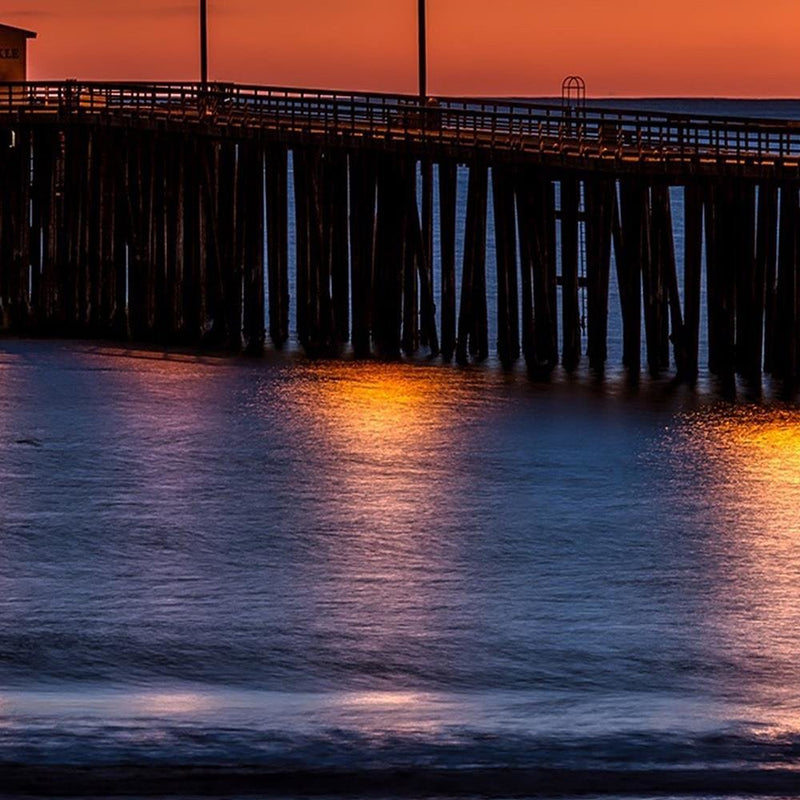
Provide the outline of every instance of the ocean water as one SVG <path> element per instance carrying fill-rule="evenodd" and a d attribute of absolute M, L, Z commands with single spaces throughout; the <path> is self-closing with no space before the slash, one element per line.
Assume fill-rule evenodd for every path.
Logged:
<path fill-rule="evenodd" d="M 255 360 L 145 351 L 84 342 L 0 341 L 0 794 L 234 796 L 709 796 L 796 795 L 800 783 L 800 410 L 773 402 L 722 402 L 705 374 L 696 391 L 647 380 L 632 387 L 613 363 L 619 324 L 611 314 L 612 366 L 603 382 L 584 374 L 533 383 L 522 368 L 505 372 L 495 363 L 461 369 L 428 362 L 309 361 L 293 350 Z"/>

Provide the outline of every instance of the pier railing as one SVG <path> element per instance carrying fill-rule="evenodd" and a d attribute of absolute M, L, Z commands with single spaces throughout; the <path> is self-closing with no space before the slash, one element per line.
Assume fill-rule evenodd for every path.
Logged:
<path fill-rule="evenodd" d="M 441 97 L 422 105 L 414 95 L 354 93 L 227 84 L 105 83 L 68 82 L 0 83 L 0 116 L 131 117 L 142 120 L 169 120 L 180 123 L 308 134 L 327 139 L 347 137 L 451 146 L 608 159 L 684 163 L 688 161 L 759 165 L 800 164 L 800 121 L 689 115 L 594 107 L 574 108 L 523 101 Z"/>

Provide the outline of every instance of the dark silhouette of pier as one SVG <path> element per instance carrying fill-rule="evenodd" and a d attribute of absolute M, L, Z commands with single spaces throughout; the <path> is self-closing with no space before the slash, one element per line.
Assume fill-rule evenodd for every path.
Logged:
<path fill-rule="evenodd" d="M 625 366 L 634 374 L 641 370 L 641 330 L 645 326 L 645 364 L 653 375 L 669 370 L 690 383 L 698 374 L 702 274 L 706 276 L 709 370 L 729 382 L 738 374 L 757 383 L 765 372 L 795 387 L 800 362 L 798 303 L 800 248 L 800 122 L 705 117 L 468 98 L 422 100 L 414 96 L 331 92 L 215 84 L 114 84 L 71 82 L 0 84 L 0 305 L 4 329 L 21 334 L 117 338 L 189 345 L 208 343 L 258 353 L 268 337 L 279 348 L 289 339 L 289 214 L 294 214 L 297 338 L 311 354 L 336 354 L 348 341 L 357 356 L 397 357 L 424 349 L 447 360 L 481 360 L 489 354 L 486 263 L 488 203 L 493 202 L 497 272 L 497 353 L 506 365 L 523 355 L 531 369 L 544 374 L 560 363 L 569 371 L 581 361 L 584 323 L 589 364 L 600 373 L 606 361 L 610 274 L 613 250 L 621 301 Z M 683 248 L 677 253 L 671 196 L 677 186 L 683 195 Z M 455 211 L 460 164 L 468 168 L 466 217 L 462 222 Z M 457 237 L 462 236 L 463 261 L 456 265 Z"/>

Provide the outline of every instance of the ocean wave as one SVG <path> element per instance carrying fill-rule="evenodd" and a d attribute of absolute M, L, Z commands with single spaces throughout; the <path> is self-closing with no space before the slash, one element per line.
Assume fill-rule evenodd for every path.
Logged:
<path fill-rule="evenodd" d="M 24 727 L 0 722 L 0 763 L 7 769 L 71 767 L 90 770 L 121 766 L 172 770 L 191 764 L 198 767 L 237 768 L 243 764 L 269 772 L 296 774 L 359 771 L 372 772 L 427 769 L 448 772 L 507 770 L 533 771 L 554 769 L 566 772 L 669 772 L 688 774 L 697 771 L 745 773 L 749 771 L 792 772 L 800 779 L 800 732 L 778 734 L 766 729 L 719 730 L 700 734 L 657 731 L 626 731 L 582 736 L 578 734 L 532 734 L 451 727 L 431 731 L 419 730 L 363 732 L 339 728 L 310 731 L 224 727 L 213 728 L 192 724 L 158 724 L 143 718 L 108 724 L 74 720 L 67 725 L 54 725 L 52 718 L 28 719 Z"/>

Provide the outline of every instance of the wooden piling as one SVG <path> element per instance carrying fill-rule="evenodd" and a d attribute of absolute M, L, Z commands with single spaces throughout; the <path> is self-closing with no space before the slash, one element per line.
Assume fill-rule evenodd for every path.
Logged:
<path fill-rule="evenodd" d="M 127 227 L 129 231 L 128 282 L 128 325 L 129 335 L 135 340 L 141 340 L 146 330 L 144 276 L 147 254 L 147 226 L 146 222 L 148 193 L 147 188 L 147 154 L 149 150 L 144 143 L 144 136 L 129 131 L 126 136 L 126 166 L 124 176 L 124 195 L 127 201 Z"/>
<path fill-rule="evenodd" d="M 664 279 L 669 313 L 669 331 L 661 340 L 666 352 L 662 354 L 662 365 L 666 368 L 669 364 L 668 341 L 672 341 L 677 378 L 683 380 L 687 372 L 687 341 L 677 269 L 674 234 L 672 218 L 672 204 L 669 189 L 658 194 L 659 206 L 659 216 L 661 220 L 659 250 L 662 260 L 661 271 Z"/>
<path fill-rule="evenodd" d="M 14 330 L 26 330 L 29 320 L 29 277 L 31 250 L 31 231 L 30 208 L 31 188 L 30 175 L 31 153 L 31 131 L 21 126 L 16 129 L 15 145 L 6 156 L 6 169 L 7 182 L 3 188 L 7 195 L 3 210 L 4 238 L 8 240 L 10 246 L 4 255 L 6 259 L 4 302 L 7 306 L 7 324 Z"/>
<path fill-rule="evenodd" d="M 649 302 L 651 318 L 650 333 L 654 339 L 649 351 L 650 369 L 659 372 L 668 368 L 670 361 L 669 344 L 672 340 L 677 376 L 684 377 L 686 370 L 686 340 L 676 264 L 670 193 L 668 185 L 659 183 L 651 188 L 651 255 L 648 279 L 649 283 Z"/>
<path fill-rule="evenodd" d="M 310 203 L 308 155 L 304 149 L 296 148 L 292 151 L 292 167 L 294 183 L 295 223 L 295 234 L 296 322 L 298 343 L 307 350 L 310 344 L 311 282 L 310 272 L 311 266 L 310 242 L 311 238 Z"/>
<path fill-rule="evenodd" d="M 407 355 L 413 355 L 417 351 L 420 339 L 419 330 L 418 268 L 419 248 L 415 243 L 419 235 L 419 211 L 417 203 L 417 170 L 415 161 L 411 161 L 405 165 L 403 173 L 403 206 L 401 214 L 404 231 L 402 238 L 403 262 L 403 319 L 402 350 Z"/>
<path fill-rule="evenodd" d="M 188 142 L 181 148 L 179 176 L 182 196 L 181 229 L 178 246 L 183 252 L 181 259 L 183 276 L 181 296 L 182 296 L 183 315 L 180 338 L 184 344 L 196 346 L 200 343 L 205 320 L 204 309 L 204 283 L 202 279 L 202 185 L 200 173 L 196 166 L 200 160 L 200 152 L 196 142 Z"/>
<path fill-rule="evenodd" d="M 756 282 L 757 292 L 763 285 L 763 324 L 764 328 L 763 353 L 759 361 L 765 374 L 771 374 L 775 358 L 775 331 L 777 302 L 776 287 L 777 271 L 778 190 L 777 184 L 764 182 L 758 186 L 758 209 L 756 259 Z"/>
<path fill-rule="evenodd" d="M 372 304 L 373 299 L 376 223 L 376 205 L 377 169 L 375 157 L 368 152 L 349 153 L 349 182 L 351 261 L 352 331 L 351 339 L 354 354 L 358 357 L 367 357 L 371 351 Z"/>
<path fill-rule="evenodd" d="M 643 187 L 638 198 L 640 205 L 637 216 L 639 227 L 639 262 L 641 274 L 641 285 L 643 306 L 647 364 L 650 375 L 654 377 L 659 376 L 662 366 L 662 355 L 661 338 L 662 334 L 663 286 L 660 270 L 660 260 L 655 248 L 656 238 L 653 228 L 652 201 L 652 193 L 655 187 Z"/>
<path fill-rule="evenodd" d="M 798 249 L 798 188 L 796 184 L 786 182 L 780 186 L 780 204 L 776 318 L 775 325 L 775 350 L 771 373 L 783 381 L 786 394 L 793 394 L 796 388 L 797 362 L 797 294 L 798 288 L 797 271 Z"/>
<path fill-rule="evenodd" d="M 623 330 L 623 364 L 632 376 L 638 375 L 641 363 L 641 353 L 642 263 L 647 256 L 646 251 L 645 227 L 648 187 L 634 178 L 620 180 L 618 212 L 614 214 L 613 225 L 615 256 L 620 296 Z"/>
<path fill-rule="evenodd" d="M 613 181 L 605 178 L 595 178 L 585 182 L 586 245 L 587 317 L 588 338 L 587 351 L 590 367 L 598 373 L 603 372 L 607 357 L 608 309 L 612 228 L 612 219 L 616 189 Z"/>
<path fill-rule="evenodd" d="M 125 152 L 119 131 L 106 131 L 104 135 L 104 150 L 100 192 L 106 198 L 100 224 L 102 259 L 101 313 L 104 336 L 123 339 L 126 333 L 125 310 L 125 278 L 124 263 L 125 229 L 120 219 L 120 212 L 122 205 L 120 195 L 120 171 L 112 153 L 118 157 Z M 185 168 L 181 159 L 181 172 Z M 121 256 L 118 251 L 121 247 L 123 251 Z"/>
<path fill-rule="evenodd" d="M 0 331 L 6 331 L 10 328 L 9 309 L 9 284 L 10 268 L 12 259 L 10 254 L 11 246 L 10 220 L 8 218 L 9 192 L 0 192 Z M 0 129 L 0 181 L 4 187 L 8 184 L 10 152 L 13 130 L 7 129 Z"/>
<path fill-rule="evenodd" d="M 41 272 L 37 304 L 37 331 L 51 336 L 57 333 L 57 321 L 59 314 L 58 275 L 61 258 L 59 250 L 59 242 L 63 239 L 60 233 L 63 229 L 60 199 L 62 195 L 61 186 L 63 179 L 63 156 L 61 132 L 57 129 L 49 128 L 39 132 L 38 147 L 36 153 L 38 168 L 38 179 L 37 183 L 39 198 L 38 202 L 42 233 Z"/>
<path fill-rule="evenodd" d="M 735 348 L 735 370 L 752 384 L 761 383 L 761 355 L 763 335 L 764 283 L 763 274 L 759 277 L 756 261 L 756 246 L 757 228 L 755 186 L 749 182 L 742 182 L 736 189 L 733 212 L 735 216 L 733 251 L 734 258 L 733 269 L 736 281 Z"/>
<path fill-rule="evenodd" d="M 29 285 L 27 323 L 28 329 L 34 333 L 38 333 L 39 313 L 41 298 L 41 284 L 43 240 L 43 229 L 42 208 L 40 204 L 41 191 L 36 173 L 38 166 L 38 157 L 37 152 L 40 146 L 36 136 L 36 132 L 32 131 L 33 138 L 31 151 L 32 159 L 31 166 L 30 209 L 31 247 L 30 252 Z"/>
<path fill-rule="evenodd" d="M 498 333 L 497 350 L 501 362 L 505 367 L 514 362 L 520 354 L 519 320 L 517 278 L 517 244 L 513 173 L 507 168 L 495 166 L 492 170 L 498 296 L 497 297 L 497 329 Z"/>
<path fill-rule="evenodd" d="M 420 164 L 421 182 L 421 215 L 418 221 L 421 235 L 421 248 L 417 256 L 417 264 L 419 272 L 421 320 L 420 337 L 421 344 L 429 349 L 431 355 L 436 356 L 440 352 L 438 336 L 436 328 L 436 308 L 433 291 L 434 279 L 433 270 L 434 238 L 433 194 L 434 190 L 433 165 L 431 159 L 423 159 Z"/>
<path fill-rule="evenodd" d="M 579 292 L 579 229 L 580 183 L 575 177 L 563 177 L 560 182 L 560 232 L 561 256 L 563 340 L 562 345 L 562 364 L 567 371 L 573 371 L 581 360 L 581 338 Z"/>
<path fill-rule="evenodd" d="M 34 332 L 40 332 L 47 324 L 43 317 L 43 312 L 46 301 L 43 283 L 43 267 L 47 222 L 50 211 L 50 189 L 51 175 L 54 168 L 53 158 L 54 154 L 45 130 L 40 128 L 32 132 L 32 155 L 31 212 L 31 264 L 29 325 Z M 2 147 L 2 137 L 0 137 L 0 147 Z"/>
<path fill-rule="evenodd" d="M 325 208 L 328 183 L 326 155 L 315 149 L 308 152 L 306 164 L 306 188 L 309 214 L 308 225 L 309 244 L 308 253 L 309 260 L 308 273 L 309 278 L 307 299 L 308 317 L 308 333 L 305 347 L 308 353 L 314 355 L 329 355 L 335 350 L 335 340 L 331 294 L 331 261 L 332 253 L 329 208 Z"/>
<path fill-rule="evenodd" d="M 721 370 L 721 358 L 720 354 L 722 325 L 720 319 L 721 314 L 720 305 L 721 283 L 719 273 L 719 265 L 721 260 L 719 239 L 720 217 L 720 192 L 716 187 L 709 185 L 706 189 L 706 195 L 704 201 L 704 213 L 706 256 L 706 291 L 708 314 L 708 326 L 707 331 L 709 360 L 708 367 L 711 374 L 718 375 Z"/>
<path fill-rule="evenodd" d="M 709 359 L 709 371 L 721 379 L 725 392 L 732 392 L 734 388 L 735 360 L 736 270 L 737 261 L 736 248 L 737 244 L 736 237 L 737 212 L 736 205 L 736 188 L 730 181 L 709 187 L 706 205 L 707 283 Z"/>
<path fill-rule="evenodd" d="M 156 338 L 158 342 L 170 344 L 179 341 L 179 335 L 183 325 L 182 284 L 183 278 L 183 208 L 182 181 L 180 171 L 180 153 L 183 143 L 171 134 L 162 149 L 163 159 L 163 186 L 161 230 L 162 267 L 157 295 L 159 301 L 159 323 Z"/>
<path fill-rule="evenodd" d="M 523 350 L 529 371 L 537 375 L 548 375 L 558 362 L 557 275 L 555 192 L 553 182 L 534 168 L 519 169 L 516 185 L 516 198 L 520 244 L 522 287 L 522 330 Z"/>
<path fill-rule="evenodd" d="M 375 257 L 372 338 L 378 356 L 389 359 L 395 359 L 400 357 L 403 316 L 404 239 L 406 210 L 405 195 L 405 165 L 398 159 L 383 157 L 379 160 Z"/>
<path fill-rule="evenodd" d="M 487 165 L 475 162 L 470 167 L 464 241 L 464 252 L 456 359 L 461 364 L 467 363 L 468 355 L 479 362 L 488 356 L 488 336 L 485 259 L 488 179 Z"/>
<path fill-rule="evenodd" d="M 328 222 L 330 233 L 330 248 L 332 311 L 334 320 L 334 337 L 337 344 L 346 343 L 350 337 L 350 247 L 348 225 L 348 166 L 346 153 L 331 153 L 327 163 L 326 179 L 328 184 Z"/>
<path fill-rule="evenodd" d="M 273 146 L 268 150 L 266 168 L 266 196 L 268 267 L 269 323 L 270 339 L 275 347 L 282 348 L 288 339 L 289 333 L 288 235 L 288 156 L 286 148 L 282 146 Z"/>
<path fill-rule="evenodd" d="M 244 272 L 243 289 L 243 330 L 246 352 L 251 355 L 262 355 L 266 336 L 264 253 L 265 241 L 265 171 L 264 154 L 259 144 L 248 142 L 240 147 L 240 179 L 241 185 L 239 214 L 244 226 L 242 241 L 242 264 Z"/>
<path fill-rule="evenodd" d="M 307 152 L 305 189 L 308 196 L 308 233 L 309 237 L 308 258 L 308 336 L 305 350 L 312 355 L 330 355 L 336 348 L 331 292 L 332 246 L 332 212 L 329 201 L 331 196 L 327 153 L 314 149 Z"/>
<path fill-rule="evenodd" d="M 455 353 L 456 341 L 456 210 L 457 198 L 457 167 L 455 163 L 443 160 L 438 166 L 439 188 L 439 226 L 440 248 L 441 302 L 441 342 L 442 356 L 445 361 L 450 361 Z"/>
<path fill-rule="evenodd" d="M 241 245 L 243 234 L 244 215 L 241 211 L 243 179 L 240 155 L 241 145 L 227 141 L 221 143 L 219 166 L 219 217 L 218 228 L 220 241 L 223 324 L 221 330 L 225 349 L 238 353 L 242 348 L 242 288 L 243 270 Z"/>
<path fill-rule="evenodd" d="M 169 212 L 168 204 L 170 199 L 168 195 L 170 159 L 167 152 L 168 146 L 165 134 L 160 134 L 154 151 L 153 174 L 153 199 L 151 224 L 152 228 L 152 247 L 147 266 L 147 285 L 149 316 L 149 338 L 156 343 L 169 340 L 170 312 L 169 314 L 170 301 L 167 290 L 167 255 L 168 245 L 166 233 L 166 223 Z"/>
<path fill-rule="evenodd" d="M 63 186 L 63 233 L 64 237 L 63 260 L 59 293 L 63 300 L 63 330 L 70 336 L 78 335 L 80 331 L 79 319 L 81 315 L 79 307 L 80 275 L 83 261 L 80 241 L 81 229 L 82 188 L 86 173 L 86 161 L 82 131 L 76 128 L 71 128 L 65 131 L 65 174 Z"/>
<path fill-rule="evenodd" d="M 432 245 L 428 238 L 424 220 L 425 210 L 425 192 L 431 190 L 423 185 L 423 212 L 422 217 L 418 208 L 414 182 L 407 182 L 406 200 L 407 204 L 407 232 L 406 239 L 412 261 L 410 268 L 416 269 L 417 281 L 419 287 L 420 341 L 422 345 L 428 347 L 431 356 L 439 355 L 439 344 L 435 314 L 436 310 L 434 298 L 432 268 L 429 260 L 432 256 Z M 423 184 L 425 170 L 423 164 Z M 429 208 L 427 213 L 433 213 Z"/>
<path fill-rule="evenodd" d="M 703 225 L 703 192 L 697 184 L 692 183 L 684 187 L 684 342 L 685 364 L 683 378 L 692 385 L 696 382 L 698 375 L 702 269 Z"/>
<path fill-rule="evenodd" d="M 474 198 L 475 212 L 471 232 L 473 283 L 473 325 L 470 334 L 469 354 L 478 362 L 487 358 L 489 353 L 486 263 L 487 212 L 488 196 L 488 165 L 477 163 L 470 168 L 470 185 L 474 174 Z"/>
<path fill-rule="evenodd" d="M 529 368 L 533 370 L 537 358 L 534 333 L 535 327 L 533 287 L 533 277 L 536 245 L 536 237 L 533 227 L 534 208 L 533 191 L 533 177 L 527 169 L 519 168 L 516 172 L 514 191 L 519 239 L 520 261 L 521 340 L 522 353 Z"/>

